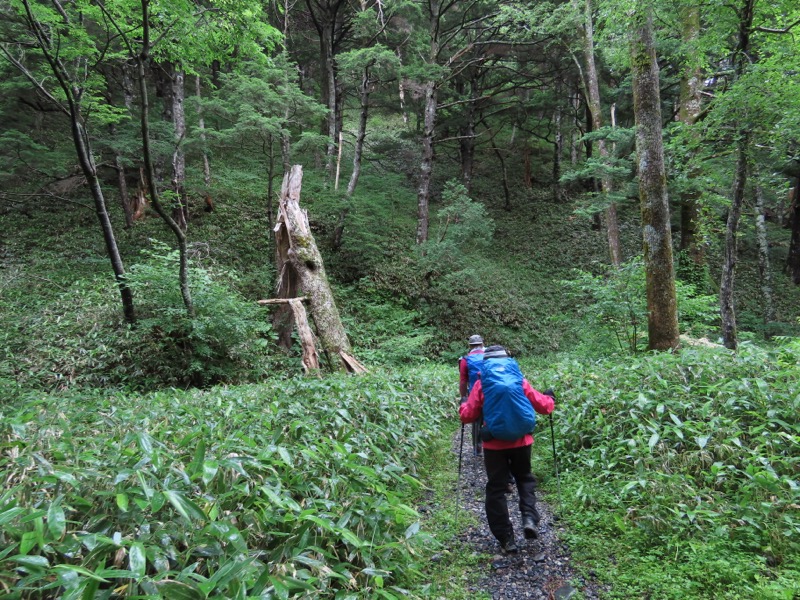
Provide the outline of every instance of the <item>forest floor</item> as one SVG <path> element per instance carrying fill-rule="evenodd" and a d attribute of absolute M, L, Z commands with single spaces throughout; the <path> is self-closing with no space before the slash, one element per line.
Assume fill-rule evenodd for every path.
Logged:
<path fill-rule="evenodd" d="M 486 475 L 482 457 L 473 456 L 468 426 L 465 431 L 458 495 L 461 510 L 471 514 L 472 518 L 461 517 L 462 531 L 458 540 L 486 560 L 480 561 L 484 566 L 471 591 L 490 595 L 493 600 L 517 600 L 521 599 L 562 600 L 579 596 L 585 599 L 598 599 L 600 591 L 597 584 L 579 574 L 573 566 L 569 548 L 559 540 L 559 532 L 563 531 L 553 508 L 537 490 L 537 508 L 540 514 L 539 535 L 535 541 L 523 538 L 517 491 L 506 495 L 519 552 L 515 554 L 504 554 L 498 543 L 489 530 L 485 515 L 484 503 Z M 459 457 L 460 429 L 453 439 L 454 454 Z"/>

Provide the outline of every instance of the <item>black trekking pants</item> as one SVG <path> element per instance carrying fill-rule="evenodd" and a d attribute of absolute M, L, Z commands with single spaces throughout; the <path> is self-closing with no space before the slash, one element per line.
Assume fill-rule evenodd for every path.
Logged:
<path fill-rule="evenodd" d="M 519 508 L 523 517 L 529 514 L 538 524 L 540 517 L 535 505 L 535 492 L 536 480 L 531 470 L 531 455 L 532 445 L 503 450 L 491 450 L 484 448 L 484 460 L 487 476 L 485 507 L 488 524 L 493 535 L 502 543 L 514 536 L 505 492 L 509 481 L 509 475 L 513 475 L 519 495 Z"/>

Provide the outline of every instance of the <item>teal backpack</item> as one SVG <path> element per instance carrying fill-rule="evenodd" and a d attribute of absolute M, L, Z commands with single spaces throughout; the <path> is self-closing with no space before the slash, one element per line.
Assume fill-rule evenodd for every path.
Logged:
<path fill-rule="evenodd" d="M 484 358 L 480 377 L 484 395 L 483 416 L 486 428 L 494 439 L 512 441 L 532 432 L 536 424 L 536 413 L 530 401 L 523 392 L 523 375 L 515 359 L 506 356 L 495 358 Z"/>

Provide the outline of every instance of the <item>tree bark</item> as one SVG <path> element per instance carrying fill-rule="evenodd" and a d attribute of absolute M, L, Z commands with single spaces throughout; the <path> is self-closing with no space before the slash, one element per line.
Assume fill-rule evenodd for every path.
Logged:
<path fill-rule="evenodd" d="M 424 101 L 422 144 L 422 155 L 418 193 L 418 207 L 416 241 L 418 245 L 428 240 L 430 189 L 434 157 L 434 141 L 438 99 L 438 88 L 435 81 L 429 80 L 423 85 Z M 440 34 L 441 0 L 429 0 L 428 4 L 429 32 L 430 43 L 429 50 L 429 61 L 432 66 L 438 63 L 440 48 Z"/>
<path fill-rule="evenodd" d="M 369 106 L 370 83 L 370 70 L 376 61 L 372 60 L 365 65 L 362 75 L 362 79 L 360 93 L 360 109 L 358 129 L 354 152 L 353 165 L 353 169 L 346 193 L 348 197 L 352 196 L 356 187 L 360 175 L 363 150 L 365 140 Z"/>
<path fill-rule="evenodd" d="M 734 299 L 735 281 L 735 269 L 737 261 L 738 240 L 737 235 L 747 179 L 749 133 L 743 133 L 744 139 L 737 143 L 737 158 L 731 203 L 727 220 L 720 289 L 720 309 L 723 344 L 727 349 L 736 350 L 738 346 L 738 338 Z"/>
<path fill-rule="evenodd" d="M 142 140 L 144 162 L 150 199 L 153 207 L 176 237 L 179 253 L 179 285 L 183 303 L 189 317 L 194 317 L 195 313 L 189 285 L 188 270 L 188 252 L 186 236 L 185 232 L 166 211 L 160 201 L 157 187 L 155 170 L 152 158 L 150 143 L 149 112 L 149 102 L 147 88 L 145 66 L 149 59 L 150 45 L 149 0 L 141 0 L 142 14 L 142 41 L 141 51 L 133 56 L 137 62 L 139 91 L 141 102 L 141 120 L 140 124 Z"/>
<path fill-rule="evenodd" d="M 275 229 L 277 245 L 281 248 L 280 255 L 285 261 L 277 265 L 280 274 L 279 295 L 287 292 L 283 287 L 284 277 L 291 277 L 293 273 L 304 295 L 308 297 L 310 311 L 317 329 L 318 337 L 330 369 L 337 371 L 351 370 L 354 363 L 351 347 L 342 323 L 325 271 L 323 262 L 311 232 L 306 211 L 300 208 L 299 204 L 302 181 L 302 166 L 294 165 L 289 173 L 285 174 L 281 194 L 278 220 Z"/>
<path fill-rule="evenodd" d="M 762 301 L 764 312 L 764 321 L 766 325 L 775 320 L 771 269 L 769 255 L 769 248 L 766 224 L 764 195 L 761 185 L 757 183 L 755 187 L 756 203 L 756 219 L 755 226 L 758 244 L 758 253 L 759 259 L 758 264 Z"/>
<path fill-rule="evenodd" d="M 416 243 L 421 244 L 428 240 L 429 218 L 429 208 L 430 188 L 434 156 L 434 147 L 435 124 L 437 105 L 437 88 L 434 81 L 428 81 L 424 87 L 425 98 L 424 113 L 424 126 L 422 138 L 422 157 L 420 169 L 420 180 L 418 190 L 418 205 Z"/>
<path fill-rule="evenodd" d="M 800 178 L 798 178 L 793 189 L 791 205 L 789 211 L 789 226 L 791 230 L 791 236 L 789 250 L 785 266 L 785 270 L 792 280 L 795 285 L 800 285 Z"/>
<path fill-rule="evenodd" d="M 209 212 L 213 211 L 214 206 L 210 191 L 211 187 L 211 174 L 207 148 L 204 117 L 203 113 L 201 92 L 202 93 L 200 76 L 198 74 L 195 79 L 195 87 L 197 102 L 198 126 L 199 136 L 202 148 L 204 189 L 204 199 L 206 206 L 206 210 Z"/>
<path fill-rule="evenodd" d="M 648 318 L 649 350 L 668 350 L 679 347 L 679 336 L 676 295 L 673 266 L 671 228 L 663 147 L 658 63 L 657 65 L 652 25 L 652 9 L 651 0 L 637 0 L 634 15 L 635 28 L 631 45 L 631 53 L 636 139 L 643 232 L 643 245 L 646 275 Z"/>
<path fill-rule="evenodd" d="M 464 122 L 460 129 L 459 141 L 459 145 L 461 164 L 461 176 L 462 182 L 468 192 L 471 192 L 471 186 L 474 166 L 476 109 L 475 102 L 477 98 L 477 82 L 474 74 L 471 74 L 468 84 L 469 86 L 469 101 L 466 105 L 466 113 L 464 117 Z"/>
<path fill-rule="evenodd" d="M 726 348 L 733 350 L 738 349 L 738 338 L 734 298 L 735 270 L 737 259 L 737 234 L 747 180 L 747 172 L 749 160 L 750 131 L 740 130 L 736 144 L 737 156 L 731 202 L 727 221 L 720 289 L 720 302 L 721 324 L 723 343 Z M 742 5 L 738 11 L 739 21 L 738 41 L 734 56 L 735 78 L 739 79 L 744 72 L 745 66 L 749 61 L 750 41 L 755 0 L 742 0 Z"/>
<path fill-rule="evenodd" d="M 680 248 L 682 255 L 689 259 L 690 265 L 681 266 L 693 283 L 697 278 L 695 273 L 705 265 L 705 252 L 698 233 L 700 212 L 698 206 L 699 192 L 691 189 L 683 193 L 680 199 L 680 221 L 681 225 Z M 693 62 L 683 67 L 680 85 L 679 110 L 678 118 L 686 127 L 692 127 L 696 122 L 701 112 L 701 103 L 702 71 Z M 700 28 L 700 11 L 697 5 L 682 7 L 681 14 L 683 43 L 689 48 L 693 48 L 699 38 Z M 692 169 L 687 175 L 690 184 L 699 174 L 697 169 Z M 689 50 L 688 55 L 694 54 Z"/>
<path fill-rule="evenodd" d="M 602 126 L 602 109 L 599 88 L 599 80 L 596 66 L 593 35 L 593 20 L 591 0 L 585 0 L 584 39 L 584 54 L 586 65 L 586 85 L 588 100 L 588 106 L 591 116 L 593 130 L 598 131 Z M 601 178 L 601 185 L 603 193 L 610 201 L 605 215 L 607 235 L 611 264 L 618 267 L 622 262 L 619 236 L 619 229 L 616 205 L 609 197 L 613 191 L 613 182 L 610 175 L 604 173 Z M 602 161 L 606 166 L 610 166 L 610 157 L 604 139 L 598 139 L 597 147 Z"/>
<path fill-rule="evenodd" d="M 134 211 L 127 183 L 124 157 L 118 149 L 114 154 L 114 163 L 117 174 L 117 179 L 121 205 L 125 222 L 125 228 L 131 228 L 134 223 Z M 128 111 L 132 112 L 132 93 L 128 71 L 128 67 L 124 64 L 121 70 L 122 74 L 122 80 L 123 102 Z M 118 132 L 116 124 L 112 123 L 110 126 L 110 131 L 112 139 L 117 137 Z M 109 88 L 109 96 L 112 92 Z"/>
<path fill-rule="evenodd" d="M 172 113 L 174 128 L 174 147 L 172 161 L 172 190 L 175 195 L 175 203 L 173 209 L 173 218 L 182 230 L 186 231 L 188 226 L 188 202 L 185 185 L 186 173 L 184 145 L 186 134 L 185 109 L 184 105 L 185 93 L 185 74 L 180 68 L 175 68 L 172 73 L 171 82 Z"/>

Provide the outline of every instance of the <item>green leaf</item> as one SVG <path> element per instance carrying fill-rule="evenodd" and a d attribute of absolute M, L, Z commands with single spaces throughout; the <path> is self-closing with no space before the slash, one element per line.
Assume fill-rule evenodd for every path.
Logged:
<path fill-rule="evenodd" d="M 60 497 L 50 505 L 47 514 L 47 525 L 48 531 L 53 539 L 58 540 L 62 537 L 66 530 L 66 519 L 64 511 L 61 505 L 62 499 Z"/>
<path fill-rule="evenodd" d="M 162 598 L 166 600 L 205 600 L 206 596 L 196 587 L 189 584 L 172 580 L 163 580 L 154 583 L 157 589 Z"/>
<path fill-rule="evenodd" d="M 146 555 L 144 545 L 140 542 L 134 542 L 129 549 L 129 569 L 135 574 L 136 578 L 143 578 L 146 572 Z"/>
<path fill-rule="evenodd" d="M 188 521 L 192 522 L 192 519 L 205 520 L 206 517 L 202 510 L 194 503 L 187 499 L 181 492 L 170 490 L 163 491 L 163 493 L 178 513 Z"/>
<path fill-rule="evenodd" d="M 105 583 L 108 583 L 109 581 L 99 576 L 92 571 L 83 567 L 76 565 L 59 564 L 54 566 L 53 569 L 60 571 L 74 572 L 94 580 Z"/>
<path fill-rule="evenodd" d="M 45 556 L 33 555 L 17 555 L 9 558 L 9 560 L 21 565 L 35 570 L 44 569 L 49 567 L 49 561 Z"/>
<path fill-rule="evenodd" d="M 213 479 L 216 475 L 219 469 L 219 463 L 216 461 L 204 461 L 202 464 L 202 479 L 203 483 L 207 486 Z"/>
<path fill-rule="evenodd" d="M 129 498 L 127 494 L 123 493 L 117 493 L 116 496 L 116 502 L 118 507 L 124 512 L 128 512 L 129 502 Z"/>

